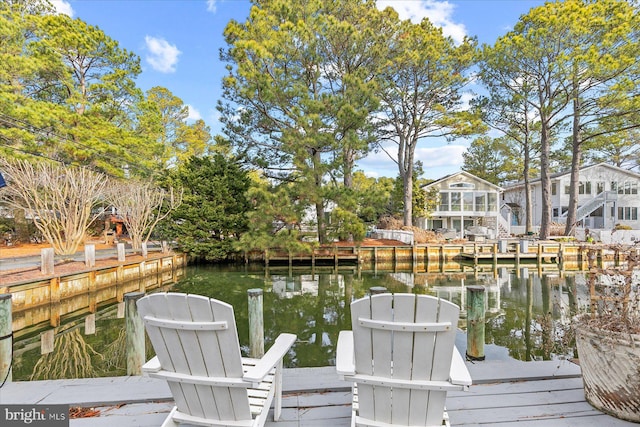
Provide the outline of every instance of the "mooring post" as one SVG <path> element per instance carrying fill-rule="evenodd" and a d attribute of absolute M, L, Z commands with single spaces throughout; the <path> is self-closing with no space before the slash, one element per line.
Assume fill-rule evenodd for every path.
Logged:
<path fill-rule="evenodd" d="M 0 294 L 0 386 L 5 382 L 12 382 L 13 337 L 12 328 L 12 298 L 10 293 Z"/>
<path fill-rule="evenodd" d="M 45 275 L 49 275 L 54 273 L 54 248 L 45 248 L 41 250 L 41 273 Z"/>
<path fill-rule="evenodd" d="M 148 247 L 147 242 L 142 242 L 141 247 L 141 253 L 143 258 L 147 258 L 148 256 Z"/>
<path fill-rule="evenodd" d="M 467 299 L 466 303 L 467 319 L 467 346 L 466 357 L 472 360 L 485 360 L 484 349 L 485 327 L 485 288 L 482 286 L 467 286 Z"/>
<path fill-rule="evenodd" d="M 369 288 L 369 291 L 370 295 L 375 295 L 379 294 L 386 293 L 388 292 L 387 288 L 380 286 L 377 286 Z"/>
<path fill-rule="evenodd" d="M 264 337 L 263 304 L 263 290 L 255 288 L 247 290 L 248 298 L 249 335 L 250 351 L 250 356 L 254 358 L 261 358 L 264 354 Z"/>
<path fill-rule="evenodd" d="M 95 245 L 85 245 L 84 248 L 85 262 L 85 266 L 90 268 L 95 267 Z"/>
<path fill-rule="evenodd" d="M 125 305 L 126 340 L 127 354 L 127 375 L 142 375 L 142 366 L 145 361 L 145 338 L 144 323 L 138 312 L 136 303 L 140 298 L 144 296 L 144 292 L 129 292 L 124 295 Z"/>
<path fill-rule="evenodd" d="M 125 244 L 123 243 L 118 243 L 117 246 L 117 254 L 118 262 L 124 262 L 125 260 Z"/>

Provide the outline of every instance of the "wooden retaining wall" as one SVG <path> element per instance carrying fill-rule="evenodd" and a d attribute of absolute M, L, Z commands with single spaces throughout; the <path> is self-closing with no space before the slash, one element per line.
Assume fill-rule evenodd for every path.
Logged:
<path fill-rule="evenodd" d="M 591 248 L 599 265 L 624 261 L 612 247 L 591 245 L 582 243 L 543 241 L 530 241 L 509 241 L 489 243 L 470 242 L 457 244 L 433 244 L 406 246 L 336 246 L 316 249 L 312 252 L 296 254 L 273 249 L 260 253 L 247 254 L 245 260 L 262 261 L 267 265 L 319 265 L 354 265 L 385 263 L 402 264 L 414 269 L 429 271 L 455 260 L 476 264 L 491 263 L 498 265 L 516 265 L 526 262 L 534 262 L 539 264 L 550 263 L 559 264 L 561 270 L 584 270 L 588 268 L 588 253 Z"/>
<path fill-rule="evenodd" d="M 75 317 L 97 312 L 99 306 L 124 301 L 124 294 L 137 291 L 143 292 L 176 282 L 183 274 L 187 261 L 186 254 L 172 254 L 139 262 L 125 263 L 110 268 L 98 268 L 71 275 L 48 277 L 34 282 L 13 284 L 3 288 L 1 293 L 11 293 L 12 302 L 13 330 L 18 338 L 46 325 L 57 328 L 67 317 Z"/>

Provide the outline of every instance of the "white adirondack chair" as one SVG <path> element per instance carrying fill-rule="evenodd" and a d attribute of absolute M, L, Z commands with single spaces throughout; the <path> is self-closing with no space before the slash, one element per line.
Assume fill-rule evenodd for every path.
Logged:
<path fill-rule="evenodd" d="M 282 333 L 262 359 L 242 358 L 237 333 L 233 309 L 229 304 L 202 296 L 177 293 L 159 293 L 146 296 L 137 301 L 137 306 L 157 355 L 143 366 L 143 373 L 167 381 L 175 401 L 175 406 L 162 426 L 176 426 L 180 423 L 210 426 L 263 426 L 275 395 L 274 420 L 279 419 L 281 406 L 281 373 L 283 357 L 295 341 L 296 335 Z"/>
<path fill-rule="evenodd" d="M 352 425 L 377 426 L 436 426 L 449 425 L 445 407 L 446 394 L 448 390 L 467 390 L 471 383 L 471 378 L 464 361 L 454 345 L 460 309 L 457 305 L 435 297 L 424 295 L 386 293 L 359 299 L 351 303 L 352 331 L 341 331 L 338 340 L 336 366 L 338 374 L 345 379 L 354 382 L 354 391 Z"/>

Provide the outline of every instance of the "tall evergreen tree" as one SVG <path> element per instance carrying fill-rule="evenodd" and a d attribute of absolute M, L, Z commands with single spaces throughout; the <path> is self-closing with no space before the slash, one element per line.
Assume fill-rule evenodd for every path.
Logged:
<path fill-rule="evenodd" d="M 355 160 L 368 152 L 371 111 L 377 106 L 370 64 L 375 53 L 370 48 L 380 36 L 370 25 L 378 15 L 374 2 L 367 0 L 348 0 L 343 2 L 270 0 L 255 1 L 246 23 L 231 21 L 224 30 L 228 48 L 222 52 L 222 59 L 228 62 L 229 75 L 223 81 L 225 103 L 220 105 L 226 132 L 237 150 L 272 178 L 294 182 L 300 203 L 315 207 L 320 242 L 326 239 L 325 209 L 329 178 L 337 173 L 349 187 Z"/>
<path fill-rule="evenodd" d="M 168 187 L 184 189 L 182 204 L 169 215 L 158 227 L 158 232 L 164 236 L 177 242 L 179 250 L 196 257 L 208 260 L 225 260 L 238 249 L 234 246 L 249 227 L 247 215 L 250 207 L 247 195 L 250 185 L 248 174 L 236 160 L 219 154 L 200 158 L 193 157 L 170 173 L 167 181 Z"/>

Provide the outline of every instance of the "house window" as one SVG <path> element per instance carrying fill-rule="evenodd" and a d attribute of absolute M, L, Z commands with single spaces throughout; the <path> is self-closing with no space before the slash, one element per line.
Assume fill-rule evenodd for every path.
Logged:
<path fill-rule="evenodd" d="M 556 218 L 556 217 L 560 216 L 557 214 L 559 213 L 559 209 L 557 208 L 553 208 L 552 211 L 552 217 Z"/>
<path fill-rule="evenodd" d="M 600 181 L 596 183 L 596 193 L 599 194 L 605 191 L 605 183 Z"/>
<path fill-rule="evenodd" d="M 474 200 L 473 193 L 471 192 L 464 192 L 463 195 L 463 210 L 466 211 L 473 211 L 473 204 Z"/>
<path fill-rule="evenodd" d="M 618 187 L 618 194 L 638 194 L 638 186 L 637 182 L 632 182 L 626 181 Z"/>
<path fill-rule="evenodd" d="M 557 193 L 557 183 L 555 182 L 554 181 L 551 185 L 551 193 L 552 195 L 556 195 Z"/>
<path fill-rule="evenodd" d="M 449 193 L 447 192 L 441 192 L 440 195 L 440 203 L 439 210 L 442 211 L 449 211 Z"/>
<path fill-rule="evenodd" d="M 458 182 L 460 183 L 455 183 L 449 184 L 449 188 L 455 188 L 470 189 L 474 189 L 476 184 L 464 182 Z"/>
<path fill-rule="evenodd" d="M 564 188 L 564 194 L 570 194 L 570 185 L 565 185 Z"/>
<path fill-rule="evenodd" d="M 625 220 L 629 221 L 632 220 L 637 220 L 638 218 L 638 208 L 636 207 L 618 207 L 618 220 Z"/>
<path fill-rule="evenodd" d="M 617 191 L 617 182 L 615 181 L 611 181 L 610 184 L 610 191 Z"/>
<path fill-rule="evenodd" d="M 588 182 L 581 182 L 583 181 L 579 182 L 578 191 L 579 194 L 591 194 L 591 182 L 587 181 Z"/>
<path fill-rule="evenodd" d="M 488 206 L 487 211 L 491 211 L 493 212 L 497 211 L 497 195 L 494 193 L 489 193 L 487 194 Z"/>
<path fill-rule="evenodd" d="M 451 202 L 451 211 L 460 211 L 461 209 L 461 193 L 459 192 L 452 192 L 451 194 L 450 192 Z"/>
<path fill-rule="evenodd" d="M 478 212 L 482 212 L 486 211 L 486 195 L 484 194 L 476 194 L 475 199 L 475 211 Z"/>

